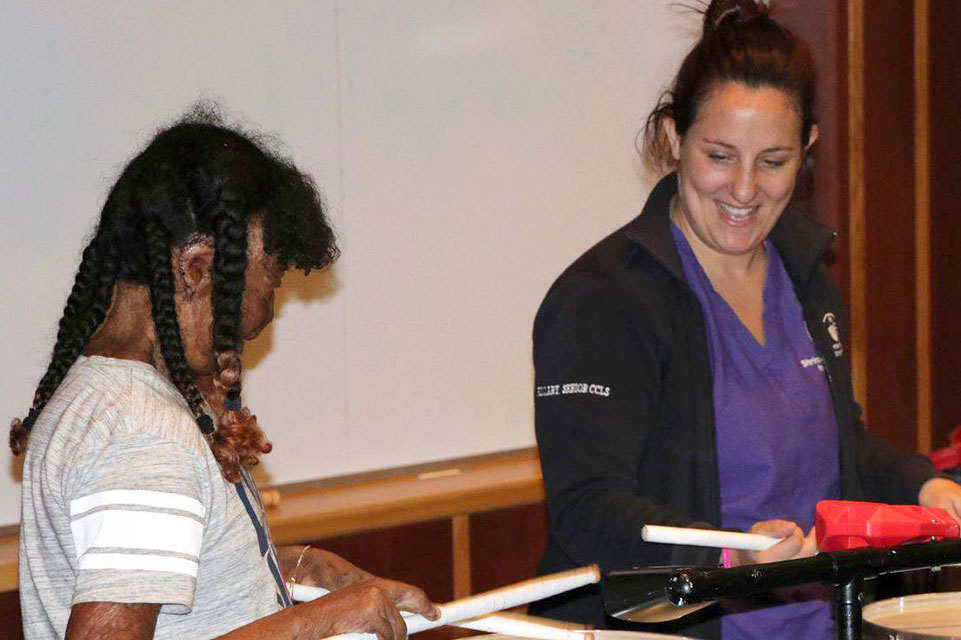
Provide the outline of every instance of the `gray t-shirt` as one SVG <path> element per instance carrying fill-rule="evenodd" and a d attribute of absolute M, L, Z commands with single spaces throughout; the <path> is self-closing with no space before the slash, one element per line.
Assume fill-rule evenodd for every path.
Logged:
<path fill-rule="evenodd" d="M 25 639 L 63 638 L 72 604 L 95 601 L 162 604 L 154 637 L 190 640 L 215 637 L 289 605 L 256 488 L 248 475 L 237 486 L 226 481 L 177 388 L 148 364 L 93 356 L 79 358 L 44 410 L 32 430 L 24 464 L 19 579 Z"/>

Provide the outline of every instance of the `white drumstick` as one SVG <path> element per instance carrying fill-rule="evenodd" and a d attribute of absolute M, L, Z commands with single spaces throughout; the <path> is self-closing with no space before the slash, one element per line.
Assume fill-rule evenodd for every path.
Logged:
<path fill-rule="evenodd" d="M 459 622 L 454 625 L 460 628 L 538 640 L 585 640 L 585 634 L 591 632 L 583 628 L 559 626 L 555 624 L 548 624 L 547 621 L 536 617 L 502 613 L 500 614 L 491 614 Z"/>
<path fill-rule="evenodd" d="M 409 634 L 441 626 L 452 625 L 458 622 L 536 601 L 590 584 L 597 583 L 600 579 L 600 572 L 596 564 L 586 567 L 544 576 L 480 594 L 439 605 L 441 615 L 437 620 L 431 621 L 419 615 L 405 616 L 404 618 Z M 364 633 L 332 635 L 331 639 L 342 640 L 376 640 L 375 634 Z"/>
<path fill-rule="evenodd" d="M 754 551 L 764 551 L 783 539 L 756 534 L 725 531 L 653 525 L 646 525 L 642 527 L 641 538 L 647 542 L 684 545 Z"/>
<path fill-rule="evenodd" d="M 489 614 L 457 622 L 451 626 L 485 632 L 541 640 L 582 640 L 586 630 L 573 625 L 566 627 L 558 624 L 554 621 L 547 622 L 535 617 L 512 614 Z M 294 601 L 304 602 L 316 599 L 331 593 L 326 588 L 296 584 L 292 586 L 291 596 Z M 409 612 L 400 612 L 405 620 L 417 615 Z"/>

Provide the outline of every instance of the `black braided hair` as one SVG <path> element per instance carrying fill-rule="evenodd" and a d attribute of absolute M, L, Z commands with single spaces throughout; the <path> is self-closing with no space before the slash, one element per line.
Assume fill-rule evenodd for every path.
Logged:
<path fill-rule="evenodd" d="M 83 250 L 81 262 L 59 323 L 57 337 L 50 363 L 35 392 L 31 408 L 24 420 L 15 419 L 11 425 L 10 446 L 16 455 L 24 451 L 29 433 L 40 412 L 49 400 L 82 350 L 87 341 L 105 317 L 111 301 L 113 285 L 116 277 L 115 269 L 116 261 L 113 245 L 95 239 Z"/>
<path fill-rule="evenodd" d="M 146 219 L 144 223 L 144 237 L 146 241 L 150 296 L 152 316 L 156 332 L 169 376 L 188 403 L 195 416 L 199 417 L 203 412 L 203 398 L 195 384 L 184 353 L 174 294 L 175 290 L 170 247 L 166 232 L 162 225 L 155 220 Z"/>
<path fill-rule="evenodd" d="M 214 262 L 212 284 L 212 303 L 214 311 L 213 336 L 215 353 L 235 351 L 239 346 L 238 329 L 240 325 L 242 294 L 245 286 L 245 272 L 247 264 L 247 226 L 235 203 L 228 197 L 222 197 L 219 208 L 214 217 L 216 226 Z"/>
<path fill-rule="evenodd" d="M 300 172 L 293 164 L 268 150 L 268 144 L 258 137 L 224 126 L 216 111 L 201 104 L 179 122 L 157 133 L 147 146 L 125 167 L 106 200 L 95 235 L 84 255 L 64 311 L 50 364 L 40 383 L 26 419 L 11 423 L 10 445 L 16 454 L 24 451 L 31 427 L 109 310 L 117 280 L 149 287 L 152 315 L 166 370 L 205 432 L 212 422 L 203 412 L 203 399 L 185 357 L 175 302 L 173 250 L 201 238 L 211 238 L 215 249 L 212 279 L 212 337 L 221 380 L 232 380 L 227 398 L 239 403 L 239 360 L 241 301 L 244 290 L 248 228 L 254 219 L 262 225 L 264 250 L 288 268 L 292 266 L 305 271 L 330 265 L 339 255 L 320 197 L 310 177 Z M 257 455 L 270 449 L 247 409 L 224 413 L 234 414 L 229 431 L 213 433 L 211 445 L 226 478 L 236 482 L 240 467 L 255 464 Z"/>

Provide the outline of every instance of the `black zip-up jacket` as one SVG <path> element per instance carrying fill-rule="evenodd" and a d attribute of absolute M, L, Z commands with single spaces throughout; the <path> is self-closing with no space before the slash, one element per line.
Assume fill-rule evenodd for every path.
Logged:
<path fill-rule="evenodd" d="M 546 492 L 550 532 L 540 571 L 549 572 L 596 562 L 605 570 L 675 564 L 715 565 L 719 551 L 701 548 L 642 543 L 639 530 L 647 523 L 681 526 L 720 526 L 720 501 L 712 379 L 703 310 L 685 278 L 670 230 L 669 203 L 677 191 L 677 174 L 669 174 L 654 187 L 641 215 L 581 255 L 553 284 L 539 310 L 534 324 L 535 406 L 536 431 Z M 842 299 L 821 260 L 836 234 L 789 206 L 770 234 L 792 282 L 816 348 L 824 360 L 838 426 L 842 496 L 846 499 L 915 504 L 922 484 L 936 473 L 925 456 L 901 454 L 865 429 L 853 395 Z M 581 596 L 565 596 L 533 609 L 540 614 L 591 623 L 601 629 L 613 621 L 605 617 L 597 588 Z M 719 626 L 714 619 L 704 627 L 683 631 L 717 638 Z"/>

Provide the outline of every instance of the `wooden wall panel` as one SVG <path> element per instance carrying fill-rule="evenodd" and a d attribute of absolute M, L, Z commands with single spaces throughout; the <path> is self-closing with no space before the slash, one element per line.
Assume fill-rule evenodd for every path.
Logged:
<path fill-rule="evenodd" d="M 452 573 L 453 569 L 450 519 L 441 519 L 432 521 L 378 530 L 340 536 L 314 541 L 310 543 L 338 554 L 364 569 L 378 576 L 414 583 L 423 588 L 431 599 L 442 602 L 453 599 Z"/>
<path fill-rule="evenodd" d="M 11 592 L 0 593 L 0 640 L 23 640 L 19 601 L 19 593 L 15 591 Z"/>
<path fill-rule="evenodd" d="M 837 0 L 810 0 L 803 3 L 778 1 L 771 3 L 776 17 L 792 30 L 810 46 L 818 72 L 817 118 L 821 135 L 814 149 L 814 193 L 809 206 L 818 219 L 839 232 L 839 238 L 834 250 L 839 276 L 846 278 L 843 247 L 846 240 L 845 230 L 847 225 L 847 168 L 845 110 L 846 84 L 845 13 Z M 846 279 L 841 285 L 846 288 Z"/>
<path fill-rule="evenodd" d="M 930 134 L 929 139 L 930 161 L 932 303 L 932 384 L 933 446 L 946 446 L 948 432 L 961 422 L 961 293 L 961 153 L 957 150 L 961 136 L 961 69 L 961 4 L 956 0 L 930 0 L 929 49 Z"/>
<path fill-rule="evenodd" d="M 915 303 L 914 206 L 914 47 L 911 33 L 913 5 L 906 2 L 878 2 L 864 8 L 864 184 L 865 188 L 864 265 L 864 293 L 867 323 L 866 330 L 867 415 L 869 428 L 902 450 L 917 450 L 917 412 Z"/>
<path fill-rule="evenodd" d="M 544 503 L 471 515 L 471 543 L 472 591 L 477 593 L 533 577 L 546 544 L 547 530 L 546 513 Z"/>
<path fill-rule="evenodd" d="M 454 599 L 453 582 L 453 560 L 451 526 L 451 519 L 440 519 L 426 522 L 333 537 L 311 542 L 316 546 L 332 551 L 378 576 L 407 582 L 422 587 L 434 602 L 445 602 Z M 450 640 L 475 634 L 474 632 L 445 627 L 417 634 L 423 640 Z"/>

